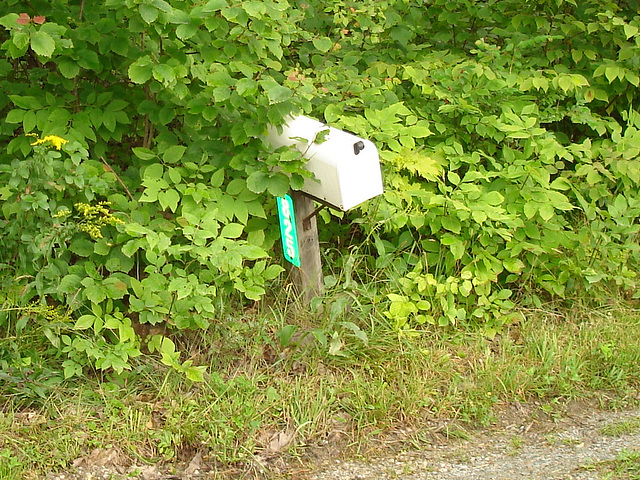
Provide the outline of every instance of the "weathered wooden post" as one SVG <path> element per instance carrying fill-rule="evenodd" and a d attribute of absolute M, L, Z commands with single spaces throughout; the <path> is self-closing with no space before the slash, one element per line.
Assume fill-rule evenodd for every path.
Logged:
<path fill-rule="evenodd" d="M 292 273 L 294 283 L 303 302 L 307 304 L 315 297 L 321 295 L 324 284 L 320 251 L 315 205 L 313 200 L 300 191 L 294 191 L 291 195 L 294 205 L 296 227 L 298 235 L 300 266 L 294 269 Z"/>
<path fill-rule="evenodd" d="M 279 214 L 283 253 L 285 258 L 291 265 L 290 271 L 297 291 L 304 304 L 308 304 L 312 298 L 321 294 L 323 285 L 323 279 L 317 227 L 316 212 L 313 200 L 301 192 L 295 191 L 288 195 L 276 198 Z"/>
<path fill-rule="evenodd" d="M 301 191 L 295 191 L 285 197 L 277 198 L 285 259 L 294 265 L 293 280 L 303 302 L 307 304 L 322 291 L 323 279 L 314 199 L 327 206 L 345 211 L 367 200 L 383 193 L 382 179 L 377 149 L 373 143 L 349 133 L 327 126 L 309 117 L 299 116 L 290 118 L 280 131 L 274 127 L 270 129 L 268 139 L 274 147 L 295 146 L 307 160 L 306 169 L 314 174 L 314 178 L 306 180 Z"/>

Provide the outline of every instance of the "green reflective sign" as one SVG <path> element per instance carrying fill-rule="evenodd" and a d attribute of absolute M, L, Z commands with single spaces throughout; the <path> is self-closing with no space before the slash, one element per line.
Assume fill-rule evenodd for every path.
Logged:
<path fill-rule="evenodd" d="M 277 197 L 277 204 L 279 215 L 282 242 L 285 259 L 297 267 L 300 267 L 300 259 L 294 211 L 293 199 L 288 195 L 282 197 Z"/>

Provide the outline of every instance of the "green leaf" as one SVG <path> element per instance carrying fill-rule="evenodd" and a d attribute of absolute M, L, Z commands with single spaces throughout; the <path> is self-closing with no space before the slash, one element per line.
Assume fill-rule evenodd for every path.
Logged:
<path fill-rule="evenodd" d="M 267 10 L 267 6 L 263 1 L 253 0 L 246 0 L 242 2 L 242 8 L 246 11 L 249 16 L 256 18 L 262 18 L 265 14 Z"/>
<path fill-rule="evenodd" d="M 244 226 L 236 223 L 228 223 L 222 230 L 220 236 L 224 238 L 229 238 L 234 239 L 239 237 L 243 234 Z"/>
<path fill-rule="evenodd" d="M 8 13 L 0 18 L 0 25 L 4 26 L 6 29 L 10 29 L 15 26 L 19 17 L 20 16 L 16 13 Z"/>
<path fill-rule="evenodd" d="M 9 111 L 5 118 L 5 122 L 15 124 L 22 123 L 25 114 L 25 110 L 19 109 L 14 109 Z"/>
<path fill-rule="evenodd" d="M 46 57 L 51 57 L 55 49 L 55 41 L 47 32 L 40 30 L 35 32 L 31 36 L 30 45 L 34 52 L 39 55 Z"/>
<path fill-rule="evenodd" d="M 87 329 L 93 327 L 96 317 L 93 315 L 83 315 L 77 320 L 74 326 L 74 330 L 82 330 Z"/>
<path fill-rule="evenodd" d="M 121 250 L 124 255 L 128 257 L 131 257 L 134 253 L 140 249 L 141 245 L 144 242 L 141 240 L 132 240 L 123 245 Z"/>
<path fill-rule="evenodd" d="M 64 293 L 69 294 L 73 294 L 80 288 L 81 284 L 81 276 L 74 274 L 70 274 L 63 277 L 60 282 L 58 286 L 58 291 Z"/>
<path fill-rule="evenodd" d="M 161 362 L 168 366 L 177 366 L 180 354 L 181 353 L 176 351 L 175 343 L 171 339 L 164 337 L 161 345 L 160 350 L 162 357 Z"/>
<path fill-rule="evenodd" d="M 357 338 L 358 338 L 366 344 L 368 343 L 368 337 L 366 333 L 367 332 L 362 331 L 357 325 L 352 322 L 341 322 L 342 325 L 352 331 Z"/>
<path fill-rule="evenodd" d="M 250 78 L 243 78 L 235 83 L 235 87 L 238 94 L 245 96 L 256 95 L 258 88 L 258 83 L 254 80 Z"/>
<path fill-rule="evenodd" d="M 203 13 L 212 13 L 220 10 L 228 6 L 228 4 L 226 0 L 209 0 L 203 7 L 202 9 Z"/>
<path fill-rule="evenodd" d="M 77 238 L 71 242 L 69 246 L 69 250 L 79 256 L 83 257 L 87 257 L 91 255 L 94 251 L 94 243 L 90 240 L 86 238 Z"/>
<path fill-rule="evenodd" d="M 541 204 L 539 209 L 538 211 L 541 217 L 544 221 L 549 221 L 554 215 L 554 209 L 553 205 L 546 203 L 545 204 Z"/>
<path fill-rule="evenodd" d="M 291 340 L 295 332 L 298 328 L 298 326 L 289 324 L 282 328 L 276 335 L 278 337 L 281 348 L 285 348 L 291 344 Z"/>
<path fill-rule="evenodd" d="M 128 70 L 128 75 L 131 81 L 138 84 L 142 84 L 150 80 L 153 74 L 153 66 L 151 58 L 149 56 L 145 56 L 140 58 L 135 62 L 131 64 Z"/>
<path fill-rule="evenodd" d="M 495 206 L 498 205 L 502 204 L 504 202 L 504 198 L 499 192 L 495 191 L 491 191 L 483 195 L 482 199 L 489 205 Z"/>
<path fill-rule="evenodd" d="M 166 125 L 170 123 L 175 117 L 176 115 L 176 110 L 173 108 L 165 107 L 160 110 L 159 114 L 158 119 L 161 125 Z"/>
<path fill-rule="evenodd" d="M 70 359 L 68 359 L 62 362 L 63 372 L 65 380 L 69 379 L 75 376 L 82 376 L 83 370 L 83 366 L 74 361 Z"/>
<path fill-rule="evenodd" d="M 196 25 L 191 23 L 189 24 L 182 24 L 177 27 L 176 32 L 176 36 L 182 40 L 188 39 L 192 37 L 196 34 L 198 30 Z"/>
<path fill-rule="evenodd" d="M 186 150 L 186 147 L 181 145 L 174 145 L 167 148 L 163 153 L 162 157 L 164 162 L 169 163 L 176 163 L 182 159 Z"/>
<path fill-rule="evenodd" d="M 433 133 L 428 126 L 428 122 L 424 121 L 421 121 L 417 124 L 412 126 L 406 127 L 404 134 L 409 135 L 415 138 L 423 138 L 432 135 Z"/>
<path fill-rule="evenodd" d="M 248 244 L 242 244 L 237 250 L 242 256 L 250 260 L 254 260 L 262 258 L 268 256 L 266 252 L 261 248 L 254 245 Z"/>
<path fill-rule="evenodd" d="M 605 76 L 610 83 L 611 83 L 619 77 L 624 79 L 624 70 L 620 67 L 616 65 L 610 65 L 605 68 Z"/>
<path fill-rule="evenodd" d="M 559 177 L 554 180 L 550 183 L 550 188 L 556 190 L 567 190 L 571 188 L 572 187 L 571 183 L 565 178 L 563 177 Z"/>
<path fill-rule="evenodd" d="M 116 127 L 117 122 L 117 118 L 114 112 L 108 111 L 104 111 L 103 114 L 102 121 L 105 128 L 111 132 L 114 132 Z"/>
<path fill-rule="evenodd" d="M 116 317 L 112 315 L 106 315 L 104 325 L 105 328 L 112 330 L 119 329 L 122 324 L 122 321 Z"/>
<path fill-rule="evenodd" d="M 120 111 L 127 107 L 129 105 L 128 102 L 122 99 L 116 99 L 107 105 L 106 109 L 113 112 Z"/>
<path fill-rule="evenodd" d="M 180 369 L 184 372 L 187 379 L 194 382 L 204 382 L 204 374 L 207 368 L 206 366 L 184 366 Z"/>
<path fill-rule="evenodd" d="M 169 167 L 167 171 L 168 174 L 171 181 L 175 184 L 179 184 L 182 180 L 182 176 L 179 169 L 173 167 Z"/>
<path fill-rule="evenodd" d="M 28 110 L 37 110 L 43 108 L 43 106 L 40 100 L 33 96 L 8 95 L 13 104 L 20 108 Z"/>
<path fill-rule="evenodd" d="M 263 277 L 267 280 L 272 280 L 278 277 L 285 270 L 282 266 L 273 264 L 275 265 L 271 265 L 264 270 Z"/>
<path fill-rule="evenodd" d="M 141 147 L 133 147 L 132 150 L 135 156 L 142 160 L 151 160 L 157 158 L 156 154 L 147 148 Z"/>
<path fill-rule="evenodd" d="M 408 43 L 413 36 L 413 32 L 405 26 L 400 25 L 393 28 L 390 33 L 391 38 L 400 44 L 406 47 Z"/>
<path fill-rule="evenodd" d="M 34 130 L 36 126 L 36 114 L 34 111 L 30 110 L 25 112 L 25 114 L 23 118 L 23 128 L 26 133 L 30 132 Z"/>
<path fill-rule="evenodd" d="M 176 212 L 180 198 L 180 194 L 176 190 L 172 189 L 167 190 L 158 193 L 158 200 L 163 209 L 169 208 L 172 212 Z"/>
<path fill-rule="evenodd" d="M 172 67 L 167 64 L 157 64 L 153 66 L 152 74 L 154 78 L 158 81 L 163 83 L 165 86 L 173 84 L 175 81 L 175 73 Z"/>
<path fill-rule="evenodd" d="M 639 29 L 635 25 L 625 24 L 623 28 L 627 39 L 628 39 L 638 34 Z"/>
<path fill-rule="evenodd" d="M 75 52 L 78 58 L 78 63 L 81 67 L 89 70 L 100 71 L 101 69 L 101 64 L 98 55 L 95 51 L 86 49 L 82 49 Z"/>
<path fill-rule="evenodd" d="M 167 289 L 171 292 L 175 292 L 177 300 L 179 300 L 188 296 L 193 292 L 194 284 L 188 278 L 182 277 L 176 277 L 171 280 Z"/>
<path fill-rule="evenodd" d="M 457 240 L 449 246 L 454 259 L 458 260 L 462 259 L 463 256 L 465 252 L 465 242 L 461 240 Z"/>
<path fill-rule="evenodd" d="M 159 163 L 148 165 L 144 170 L 143 178 L 153 180 L 162 179 L 164 172 L 164 166 Z"/>
<path fill-rule="evenodd" d="M 168 3 L 164 0 L 152 0 L 152 2 L 153 6 L 166 13 L 170 13 L 174 10 L 173 9 L 169 3 Z"/>
<path fill-rule="evenodd" d="M 461 233 L 461 223 L 458 218 L 452 215 L 442 217 L 441 221 L 442 227 L 448 230 L 457 234 Z"/>
<path fill-rule="evenodd" d="M 211 176 L 209 185 L 215 188 L 219 188 L 223 183 L 225 179 L 225 169 L 221 168 L 215 171 Z"/>
<path fill-rule="evenodd" d="M 537 203 L 531 202 L 526 202 L 523 209 L 525 215 L 527 219 L 529 219 L 533 218 L 538 211 L 539 206 Z"/>
<path fill-rule="evenodd" d="M 323 348 L 326 348 L 327 344 L 327 337 L 323 329 L 315 329 L 310 332 L 316 340 Z"/>
<path fill-rule="evenodd" d="M 249 175 L 247 179 L 247 188 L 254 193 L 258 194 L 263 192 L 267 189 L 267 185 L 269 181 L 269 176 L 267 173 L 260 171 L 256 171 Z"/>
<path fill-rule="evenodd" d="M 293 94 L 292 90 L 277 83 L 273 78 L 269 77 L 269 78 L 259 81 L 261 86 L 267 95 L 270 105 L 281 103 L 286 101 L 292 98 Z"/>
<path fill-rule="evenodd" d="M 322 37 L 318 38 L 315 38 L 311 41 L 316 49 L 321 52 L 327 52 L 333 47 L 334 43 L 332 40 L 327 37 Z"/>
<path fill-rule="evenodd" d="M 190 15 L 186 11 L 180 10 L 174 7 L 168 17 L 169 22 L 173 24 L 178 24 L 187 25 L 190 23 L 191 19 Z"/>
<path fill-rule="evenodd" d="M 275 172 L 269 179 L 267 183 L 267 188 L 270 194 L 277 197 L 282 197 L 288 192 L 289 188 L 289 180 L 287 176 L 279 172 Z"/>
<path fill-rule="evenodd" d="M 246 285 L 241 288 L 237 286 L 238 289 L 243 292 L 246 298 L 255 301 L 259 301 L 265 293 L 265 289 L 259 285 L 252 284 L 250 285 Z"/>
<path fill-rule="evenodd" d="M 56 63 L 59 70 L 62 75 L 66 78 L 70 79 L 75 77 L 79 74 L 80 70 L 80 66 L 76 62 L 70 58 L 66 57 L 59 57 Z"/>
<path fill-rule="evenodd" d="M 18 31 L 13 32 L 13 44 L 20 50 L 25 49 L 29 45 L 30 39 L 28 32 Z"/>
<path fill-rule="evenodd" d="M 330 342 L 328 351 L 329 355 L 336 355 L 334 356 L 345 355 L 340 352 L 344 344 L 339 335 L 338 332 L 333 332 L 332 338 Z"/>
<path fill-rule="evenodd" d="M 637 74 L 630 70 L 627 70 L 625 76 L 626 80 L 637 88 L 640 84 L 640 78 Z"/>
<path fill-rule="evenodd" d="M 521 260 L 517 258 L 511 258 L 503 260 L 504 268 L 508 271 L 512 273 L 520 273 L 525 268 L 525 264 Z"/>
<path fill-rule="evenodd" d="M 139 12 L 143 20 L 148 24 L 153 23 L 157 19 L 158 15 L 158 9 L 153 6 L 146 4 L 141 4 L 139 7 Z"/>
<path fill-rule="evenodd" d="M 107 293 L 103 287 L 99 285 L 94 283 L 95 284 L 91 284 L 85 288 L 84 293 L 85 297 L 93 303 L 98 304 L 105 300 L 107 297 Z"/>

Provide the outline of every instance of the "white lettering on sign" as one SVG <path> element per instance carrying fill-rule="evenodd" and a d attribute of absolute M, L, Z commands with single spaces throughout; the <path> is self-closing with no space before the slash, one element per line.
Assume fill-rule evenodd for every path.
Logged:
<path fill-rule="evenodd" d="M 293 225 L 291 219 L 291 207 L 290 203 L 285 201 L 283 204 L 283 221 L 285 228 L 284 232 L 285 242 L 287 252 L 286 252 L 289 258 L 296 258 L 296 251 L 295 240 L 293 234 Z"/>
<path fill-rule="evenodd" d="M 285 231 L 284 235 L 285 237 L 286 253 L 289 258 L 295 258 L 296 254 L 295 242 L 293 236 L 293 226 L 290 218 L 288 216 L 284 218 Z"/>

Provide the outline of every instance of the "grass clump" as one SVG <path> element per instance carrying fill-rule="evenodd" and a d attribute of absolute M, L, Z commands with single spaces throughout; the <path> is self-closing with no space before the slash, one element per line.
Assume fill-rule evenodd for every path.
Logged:
<path fill-rule="evenodd" d="M 636 433 L 636 432 L 640 431 L 640 417 L 634 417 L 627 420 L 622 421 L 607 425 L 601 428 L 600 431 L 603 435 L 615 437 Z"/>
<path fill-rule="evenodd" d="M 602 474 L 602 480 L 640 480 L 640 450 L 624 450 L 613 460 L 598 463 L 593 467 Z"/>

